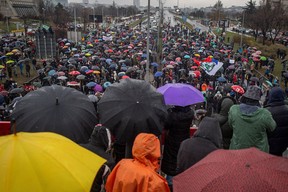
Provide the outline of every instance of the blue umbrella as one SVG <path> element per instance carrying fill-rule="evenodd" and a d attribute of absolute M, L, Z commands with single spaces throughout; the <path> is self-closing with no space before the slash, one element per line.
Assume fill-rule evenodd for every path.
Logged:
<path fill-rule="evenodd" d="M 127 67 L 121 67 L 122 72 L 123 71 L 127 71 Z"/>
<path fill-rule="evenodd" d="M 116 64 L 112 64 L 108 67 L 111 68 L 112 68 L 116 69 L 117 67 L 117 65 Z"/>
<path fill-rule="evenodd" d="M 142 54 L 141 58 L 142 57 L 143 58 L 147 58 L 147 54 Z"/>
<path fill-rule="evenodd" d="M 186 59 L 190 59 L 190 56 L 189 55 L 185 55 L 184 58 Z"/>
<path fill-rule="evenodd" d="M 156 67 L 158 67 L 160 65 L 155 62 L 153 62 L 152 61 L 151 66 Z"/>
<path fill-rule="evenodd" d="M 50 70 L 48 73 L 49 76 L 53 76 L 56 72 L 55 70 Z"/>
<path fill-rule="evenodd" d="M 89 88 L 97 86 L 96 85 L 96 83 L 94 82 L 90 82 L 85 85 Z"/>
<path fill-rule="evenodd" d="M 110 64 L 112 60 L 113 59 L 108 58 L 107 60 L 106 58 L 106 63 Z"/>
<path fill-rule="evenodd" d="M 154 77 L 159 77 L 163 75 L 163 72 L 161 71 L 157 71 L 154 75 Z"/>
<path fill-rule="evenodd" d="M 227 81 L 224 77 L 220 76 L 222 77 L 217 78 L 217 81 L 222 82 L 227 82 Z"/>
<path fill-rule="evenodd" d="M 111 85 L 113 85 L 109 82 L 105 82 L 103 85 L 104 90 L 105 89 Z"/>

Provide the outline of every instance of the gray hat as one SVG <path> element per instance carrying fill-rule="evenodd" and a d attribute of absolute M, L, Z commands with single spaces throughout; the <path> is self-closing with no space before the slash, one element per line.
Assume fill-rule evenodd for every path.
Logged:
<path fill-rule="evenodd" d="M 250 99 L 255 100 L 260 100 L 261 98 L 261 89 L 257 86 L 255 86 L 251 85 L 253 86 L 249 86 L 247 90 L 243 96 Z"/>

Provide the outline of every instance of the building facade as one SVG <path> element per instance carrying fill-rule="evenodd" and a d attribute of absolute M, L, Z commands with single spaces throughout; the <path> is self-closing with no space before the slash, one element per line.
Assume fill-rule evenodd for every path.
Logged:
<path fill-rule="evenodd" d="M 31 15 L 39 15 L 37 8 L 38 2 L 38 0 L 0 0 L 0 13 L 1 13 L 6 17 L 19 17 Z"/>

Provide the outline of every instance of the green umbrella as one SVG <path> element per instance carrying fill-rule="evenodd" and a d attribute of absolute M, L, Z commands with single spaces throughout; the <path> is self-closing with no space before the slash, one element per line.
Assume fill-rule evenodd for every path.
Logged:
<path fill-rule="evenodd" d="M 264 56 L 261 56 L 260 59 L 262 61 L 266 61 L 268 59 Z"/>

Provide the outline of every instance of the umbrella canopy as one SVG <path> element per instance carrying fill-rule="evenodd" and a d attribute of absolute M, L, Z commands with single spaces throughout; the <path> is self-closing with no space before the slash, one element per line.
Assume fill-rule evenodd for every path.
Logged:
<path fill-rule="evenodd" d="M 13 93 L 18 94 L 22 93 L 24 90 L 23 88 L 14 88 L 8 93 L 12 93 L 13 95 Z"/>
<path fill-rule="evenodd" d="M 85 85 L 89 88 L 95 87 L 97 83 L 90 81 L 92 82 L 90 82 Z"/>
<path fill-rule="evenodd" d="M 232 90 L 233 90 L 238 93 L 240 94 L 244 94 L 245 92 L 245 91 L 241 86 L 237 85 L 233 85 L 231 86 Z"/>
<path fill-rule="evenodd" d="M 133 142 L 134 138 L 140 133 L 146 132 L 147 133 L 152 133 L 156 135 L 160 135 L 167 115 L 167 111 L 162 94 L 158 93 L 152 85 L 144 81 L 127 78 L 120 81 L 121 83 L 113 84 L 106 88 L 105 92 L 98 104 L 98 108 L 100 117 L 100 121 L 104 126 L 108 127 L 115 136 L 117 141 L 122 143 L 129 142 Z"/>
<path fill-rule="evenodd" d="M 204 102 L 204 98 L 202 93 L 198 90 L 192 86 L 187 84 L 177 83 L 168 83 L 163 86 L 158 88 L 157 90 L 158 92 L 163 94 L 164 96 L 165 101 L 166 105 L 185 106 L 191 105 L 197 103 Z"/>
<path fill-rule="evenodd" d="M 21 191 L 41 191 L 45 192 L 56 191 L 90 191 L 95 176 L 101 166 L 105 161 L 104 159 L 89 151 L 81 147 L 72 141 L 60 135 L 53 133 L 26 133 L 23 132 L 15 134 L 0 137 L 0 166 L 1 170 L 0 175 L 0 191 L 8 191 L 12 192 Z"/>
<path fill-rule="evenodd" d="M 205 192 L 226 191 L 232 187 L 234 191 L 259 191 L 263 192 L 278 191 L 287 191 L 288 185 L 288 160 L 284 158 L 271 155 L 263 152 L 255 148 L 249 148 L 251 149 L 233 150 L 217 150 L 213 152 L 184 172 L 173 178 L 173 191 L 178 192 L 186 192 L 190 191 L 197 192 Z"/>
<path fill-rule="evenodd" d="M 218 78 L 217 77 L 217 81 L 222 82 L 226 82 L 227 80 L 223 77 L 222 76 Z"/>
<path fill-rule="evenodd" d="M 96 112 L 94 107 L 87 96 L 75 89 L 55 85 L 54 85 L 41 88 L 29 93 L 23 97 L 23 99 L 17 103 L 16 107 L 12 114 L 16 121 L 17 125 L 17 131 L 34 132 L 53 132 L 58 133 L 69 138 L 77 143 L 86 143 L 89 139 L 94 127 L 97 123 Z"/>

